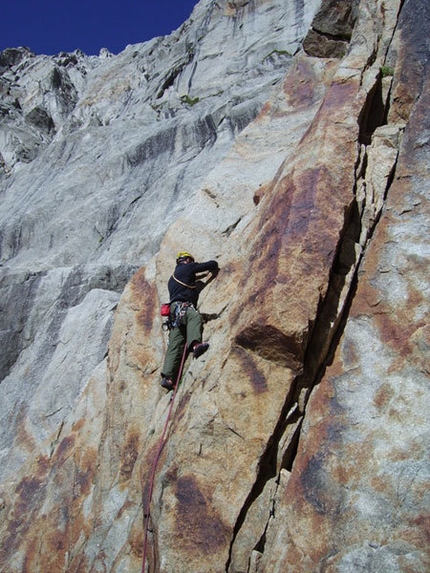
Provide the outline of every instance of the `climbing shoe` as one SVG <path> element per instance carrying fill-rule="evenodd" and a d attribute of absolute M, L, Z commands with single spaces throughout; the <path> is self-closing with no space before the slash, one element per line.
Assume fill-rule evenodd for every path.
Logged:
<path fill-rule="evenodd" d="M 175 386 L 173 382 L 170 379 L 163 377 L 161 381 L 161 386 L 167 390 L 170 391 L 174 390 Z"/>
<path fill-rule="evenodd" d="M 199 357 L 207 351 L 209 347 L 209 344 L 207 343 L 198 343 L 194 346 L 193 350 L 193 354 L 194 358 L 198 358 Z"/>

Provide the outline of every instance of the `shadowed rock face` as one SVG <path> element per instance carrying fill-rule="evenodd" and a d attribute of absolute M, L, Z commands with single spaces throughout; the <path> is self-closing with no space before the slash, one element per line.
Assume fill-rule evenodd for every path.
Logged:
<path fill-rule="evenodd" d="M 127 48 L 122 54 L 36 56 L 24 48 L 0 53 L 0 138 L 1 348 L 0 570 L 6 572 L 140 572 L 144 540 L 147 525 L 147 570 L 162 573 L 353 572 L 359 571 L 424 572 L 428 570 L 428 283 L 429 58 L 427 2 L 368 0 L 352 2 L 200 1 L 189 20 L 170 36 Z M 222 272 L 200 295 L 210 349 L 200 360 L 188 360 L 162 448 L 160 442 L 171 402 L 158 383 L 167 340 L 159 314 L 176 252 L 187 249 L 199 260 L 218 259 Z M 153 484 L 150 515 L 144 522 Z"/>

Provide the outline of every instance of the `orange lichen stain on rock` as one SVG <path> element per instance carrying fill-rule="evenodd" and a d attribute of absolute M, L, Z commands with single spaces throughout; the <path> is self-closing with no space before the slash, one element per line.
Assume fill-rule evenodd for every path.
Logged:
<path fill-rule="evenodd" d="M 32 552 L 27 551 L 27 558 L 32 555 L 35 563 L 27 570 L 50 571 L 63 571 L 66 563 L 66 553 L 69 549 L 68 545 L 69 539 L 67 539 L 66 532 L 60 530 L 53 524 L 49 525 L 40 523 L 40 531 L 44 531 L 42 540 L 37 537 L 32 539 L 35 544 Z M 44 551 L 39 552 L 40 546 L 42 546 Z"/>
<path fill-rule="evenodd" d="M 26 429 L 25 422 L 28 416 L 26 406 L 22 405 L 19 410 L 16 414 L 17 419 L 19 420 L 19 424 L 17 426 L 15 440 L 19 445 L 20 449 L 24 450 L 24 449 L 31 453 L 35 450 L 36 444 L 33 438 Z"/>
<path fill-rule="evenodd" d="M 269 101 L 264 104 L 259 113 L 257 116 L 256 121 L 260 121 L 264 118 L 269 115 L 272 108 L 272 104 Z"/>
<path fill-rule="evenodd" d="M 214 512 L 210 493 L 201 489 L 194 476 L 181 476 L 175 483 L 175 491 L 178 503 L 175 519 L 175 543 L 180 543 L 183 549 L 191 554 L 197 552 L 202 555 L 215 552 L 226 545 L 231 534 L 230 530 Z"/>
<path fill-rule="evenodd" d="M 393 389 L 389 384 L 383 383 L 377 390 L 374 396 L 373 401 L 376 407 L 380 410 L 384 410 L 394 397 L 394 393 Z"/>
<path fill-rule="evenodd" d="M 351 476 L 355 469 L 345 464 L 344 465 L 339 464 L 335 468 L 331 468 L 331 470 L 333 477 L 339 484 L 344 486 L 348 485 L 351 480 Z"/>
<path fill-rule="evenodd" d="M 344 371 L 344 367 L 351 369 L 355 367 L 359 366 L 361 358 L 357 350 L 358 350 L 355 341 L 351 341 L 350 339 L 346 338 L 342 346 L 342 356 L 341 361 L 335 363 L 334 367 L 332 367 L 332 376 L 341 375 Z"/>
<path fill-rule="evenodd" d="M 153 468 L 159 448 L 158 442 L 156 442 L 149 450 L 145 458 L 142 462 L 141 469 L 142 500 L 144 511 L 146 511 L 148 504 L 148 500 L 151 484 L 150 482 Z M 161 467 L 161 461 L 159 458 L 158 463 L 158 467 Z"/>
<path fill-rule="evenodd" d="M 295 531 L 293 530 L 290 537 L 284 541 L 288 544 L 288 550 L 286 553 L 285 563 L 281 563 L 285 567 L 284 571 L 303 571 L 302 563 L 304 562 L 306 554 L 302 549 L 298 547 L 294 540 L 295 536 Z M 297 566 L 300 565 L 300 567 Z"/>
<path fill-rule="evenodd" d="M 393 501 L 393 497 L 397 494 L 399 490 L 395 491 L 393 489 L 391 480 L 387 478 L 387 475 L 374 475 L 376 474 L 370 476 L 368 481 L 369 485 L 373 492 L 373 495 L 376 496 L 376 494 L 382 494 L 388 498 L 389 496 Z"/>
<path fill-rule="evenodd" d="M 47 475 L 51 468 L 50 460 L 46 457 L 44 456 L 38 456 L 35 463 L 35 469 L 34 474 L 43 478 Z"/>
<path fill-rule="evenodd" d="M 139 310 L 137 316 L 137 322 L 146 332 L 150 332 L 153 326 L 156 311 L 158 311 L 158 305 L 159 303 L 155 285 L 149 283 L 144 276 L 144 269 L 140 269 L 134 276 L 132 280 L 131 287 L 133 301 L 137 304 L 135 305 Z"/>
<path fill-rule="evenodd" d="M 358 81 L 352 81 L 347 82 L 343 81 L 338 82 L 333 82 L 324 99 L 323 110 L 327 115 L 327 119 L 333 121 L 332 114 L 334 109 L 334 113 L 345 113 L 345 109 L 351 109 L 346 103 L 354 100 L 354 94 L 358 89 Z"/>
<path fill-rule="evenodd" d="M 23 571 L 32 571 L 39 570 L 40 565 L 40 561 L 43 560 L 43 554 L 41 557 L 39 554 L 39 546 L 40 540 L 37 536 L 27 535 L 27 545 L 25 549 L 25 553 L 23 567 Z"/>
<path fill-rule="evenodd" d="M 414 103 L 414 96 L 410 89 L 410 85 L 400 82 L 396 83 L 392 98 L 392 105 L 390 109 L 390 114 L 391 122 L 396 123 L 405 123 L 409 121 L 412 107 Z"/>
<path fill-rule="evenodd" d="M 410 529 L 401 532 L 403 539 L 415 544 L 419 547 L 430 547 L 430 515 L 418 515 L 420 516 L 412 515 L 409 521 Z M 427 483 L 424 487 L 423 495 L 427 494 L 428 490 Z"/>
<path fill-rule="evenodd" d="M 83 450 L 79 449 L 75 451 L 73 456 L 68 456 L 66 461 L 57 465 L 53 470 L 54 489 L 64 491 L 61 502 L 52 507 L 50 511 L 45 515 L 39 512 L 37 518 L 32 523 L 32 538 L 38 539 L 38 550 L 34 560 L 38 566 L 28 570 L 53 571 L 60 571 L 64 569 L 66 559 L 68 563 L 67 572 L 86 571 L 83 567 L 85 557 L 76 555 L 75 548 L 80 539 L 87 537 L 92 526 L 85 518 L 82 507 L 85 498 L 91 494 L 96 464 L 97 452 L 96 448 L 87 448 Z M 91 522 L 94 517 L 89 517 Z"/>
<path fill-rule="evenodd" d="M 137 271 L 132 278 L 130 283 L 131 291 L 131 297 L 137 301 L 144 299 L 148 292 L 148 288 L 151 288 L 148 282 L 145 277 L 145 268 L 143 267 Z"/>
<path fill-rule="evenodd" d="M 82 500 L 74 500 L 58 509 L 58 516 L 52 521 L 52 525 L 48 528 L 45 523 L 43 529 L 50 532 L 47 536 L 43 536 L 44 553 L 43 558 L 43 562 L 46 566 L 40 568 L 41 571 L 58 571 L 63 570 L 52 565 L 63 554 L 64 560 L 68 562 L 67 573 L 82 573 L 90 570 L 85 556 L 82 551 L 82 539 L 88 539 L 95 525 L 91 516 L 89 522 L 85 520 L 82 510 Z"/>
<path fill-rule="evenodd" d="M 120 482 L 128 481 L 131 477 L 138 456 L 139 450 L 139 442 L 140 434 L 137 432 L 133 432 L 127 436 L 126 442 L 123 450 L 121 455 L 120 466 Z"/>
<path fill-rule="evenodd" d="M 130 547 L 131 553 L 137 558 L 142 558 L 144 542 L 144 532 L 142 528 L 142 524 L 140 520 L 133 521 L 132 527 L 130 533 L 128 537 L 128 543 Z"/>
<path fill-rule="evenodd" d="M 173 422 L 173 431 L 176 426 L 180 424 L 181 421 L 186 413 L 188 404 L 189 404 L 191 398 L 191 394 L 192 393 L 188 392 L 186 394 L 182 395 L 180 400 L 177 406 L 174 419 Z"/>
<path fill-rule="evenodd" d="M 287 74 L 283 87 L 286 98 L 289 105 L 296 110 L 301 107 L 309 108 L 313 103 L 315 99 L 315 76 L 312 69 L 305 60 L 300 60 L 291 72 Z"/>
<path fill-rule="evenodd" d="M 70 455 L 72 455 L 74 449 L 76 436 L 73 434 L 67 436 L 61 441 L 56 450 L 52 459 L 54 465 L 60 465 L 64 463 Z"/>
<path fill-rule="evenodd" d="M 42 471 L 41 474 L 30 475 L 26 476 L 20 481 L 15 490 L 18 497 L 14 509 L 17 516 L 24 516 L 38 507 L 44 501 L 46 490 L 46 471 Z"/>
<path fill-rule="evenodd" d="M 276 194 L 270 204 L 270 213 L 257 240 L 254 250 L 258 255 L 255 260 L 264 276 L 265 285 L 269 285 L 274 281 L 280 281 L 278 269 L 279 259 L 286 256 L 282 246 L 289 247 L 303 245 L 305 255 L 310 233 L 319 235 L 319 241 L 312 244 L 318 248 L 318 252 L 309 251 L 308 256 L 312 255 L 316 256 L 325 250 L 333 250 L 333 245 L 326 246 L 326 241 L 319 231 L 319 222 L 328 222 L 325 208 L 327 199 L 323 191 L 326 186 L 330 187 L 330 175 L 327 169 L 321 166 L 307 169 L 294 180 L 294 174 L 290 173 L 279 182 Z M 288 265 L 292 274 L 294 270 L 292 260 Z M 299 256 L 303 259 L 303 251 Z"/>
<path fill-rule="evenodd" d="M 331 196 L 326 190 L 331 188 L 331 175 L 325 167 L 317 166 L 305 170 L 299 174 L 292 172 L 280 180 L 273 195 L 267 198 L 266 215 L 262 215 L 262 225 L 253 246 L 248 268 L 239 287 L 243 294 L 242 304 L 232 313 L 232 322 L 244 322 L 244 311 L 249 313 L 258 306 L 260 316 L 264 316 L 285 338 L 276 347 L 276 353 L 265 344 L 264 353 L 284 362 L 286 366 L 296 370 L 301 367 L 309 316 L 314 316 L 317 311 L 321 281 L 328 281 L 329 271 L 332 266 L 339 240 L 339 229 L 344 223 L 344 198 Z M 329 217 L 329 229 L 321 236 L 319 229 L 327 224 L 327 195 L 338 206 Z M 291 312 L 296 315 L 294 333 L 287 332 Z M 271 338 L 280 339 L 273 330 Z M 260 341 L 264 340 L 264 332 L 261 332 Z M 311 279 L 304 282 L 304 277 Z"/>
<path fill-rule="evenodd" d="M 236 347 L 234 352 L 241 363 L 243 372 L 247 379 L 250 383 L 254 392 L 257 394 L 265 393 L 268 389 L 268 385 L 267 380 L 265 376 L 258 368 L 251 354 L 240 347 Z"/>
<path fill-rule="evenodd" d="M 76 445 L 76 434 L 72 434 L 65 437 L 60 443 L 51 460 L 52 468 L 52 477 L 55 484 L 59 487 L 64 488 L 67 482 L 68 491 L 73 499 L 80 499 L 91 491 L 98 455 L 97 449 L 90 447 L 83 448 Z"/>
<path fill-rule="evenodd" d="M 82 466 L 77 466 L 75 472 L 74 478 L 73 493 L 74 498 L 78 499 L 89 494 L 92 486 L 95 470 L 95 464 L 97 453 L 94 449 L 90 452 L 86 452 L 86 459 L 82 460 Z"/>
<path fill-rule="evenodd" d="M 6 523 L 7 531 L 3 538 L 0 555 L 3 564 L 14 555 L 25 537 L 31 529 L 34 517 L 46 499 L 46 479 L 49 469 L 49 461 L 41 455 L 35 462 L 33 475 L 25 476 L 17 485 L 15 489 L 16 498 L 12 508 L 7 517 Z"/>
<path fill-rule="evenodd" d="M 84 426 L 85 422 L 86 421 L 82 418 L 79 420 L 75 421 L 72 427 L 72 431 L 78 433 L 80 429 Z"/>
<path fill-rule="evenodd" d="M 391 351 L 393 358 L 389 367 L 388 372 L 398 372 L 406 362 L 416 363 L 416 345 L 413 337 L 416 331 L 421 325 L 412 324 L 406 319 L 407 311 L 403 320 L 391 312 L 389 313 L 379 313 L 374 315 L 374 320 L 378 327 L 378 331 L 381 341 L 388 352 Z M 410 312 L 414 312 L 411 308 Z M 424 320 L 422 325 L 425 325 Z"/>

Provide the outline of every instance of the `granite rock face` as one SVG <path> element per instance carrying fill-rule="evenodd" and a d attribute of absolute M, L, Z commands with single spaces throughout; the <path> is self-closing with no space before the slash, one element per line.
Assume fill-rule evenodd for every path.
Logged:
<path fill-rule="evenodd" d="M 201 0 L 186 23 L 170 36 L 126 48 L 121 54 L 36 56 L 23 47 L 0 53 L 0 194 L 1 413 L 0 520 L 1 572 L 93 572 L 234 573 L 391 571 L 420 573 L 428 570 L 429 473 L 428 364 L 429 85 L 428 2 L 391 0 L 324 1 Z M 209 316 L 204 330 L 211 348 L 200 360 L 188 360 L 174 404 L 158 383 L 167 340 L 159 312 L 177 250 L 192 251 L 198 260 L 218 259 L 222 272 L 200 295 L 200 309 Z M 159 442 L 171 405 L 172 411 L 163 448 Z"/>

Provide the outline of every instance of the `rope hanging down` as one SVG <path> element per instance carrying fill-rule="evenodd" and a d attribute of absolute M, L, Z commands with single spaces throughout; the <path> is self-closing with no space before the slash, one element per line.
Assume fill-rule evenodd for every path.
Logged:
<path fill-rule="evenodd" d="M 181 377 L 187 354 L 188 349 L 186 344 L 185 344 L 181 362 L 175 386 L 171 400 L 169 410 L 159 442 L 156 454 L 153 463 L 150 478 L 147 502 L 146 509 L 143 516 L 144 520 L 144 541 L 141 573 L 145 573 L 145 568 L 147 557 L 147 552 L 148 536 L 150 512 L 150 507 L 154 486 L 156 470 L 159 458 L 165 443 L 165 437 L 173 408 L 174 402 Z"/>

